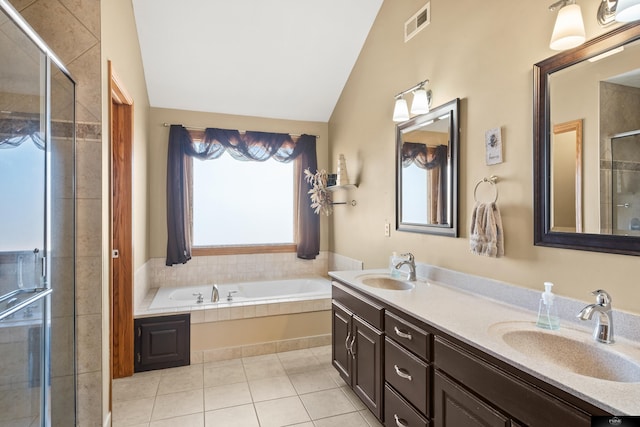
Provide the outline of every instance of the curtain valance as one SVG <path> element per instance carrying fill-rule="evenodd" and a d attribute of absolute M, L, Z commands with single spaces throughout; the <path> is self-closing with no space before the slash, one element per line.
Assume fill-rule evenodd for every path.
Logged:
<path fill-rule="evenodd" d="M 237 130 L 206 128 L 201 140 L 194 140 L 187 129 L 179 125 L 172 125 L 170 129 L 168 152 L 167 175 L 167 224 L 168 236 L 166 265 L 185 263 L 191 258 L 192 241 L 191 236 L 191 228 L 192 220 L 190 186 L 192 163 L 192 158 L 207 159 L 217 159 L 226 151 L 235 159 L 242 161 L 265 161 L 270 158 L 282 162 L 297 161 L 296 176 L 298 190 L 297 199 L 298 212 L 297 225 L 297 257 L 304 259 L 314 259 L 319 253 L 319 218 L 311 209 L 308 198 L 309 184 L 305 181 L 303 170 L 317 170 L 316 137 L 311 135 L 302 135 L 295 139 L 289 134 L 258 132 L 251 131 L 242 133 Z M 223 182 L 215 185 L 225 185 Z"/>
<path fill-rule="evenodd" d="M 439 145 L 434 147 L 428 146 L 423 143 L 404 142 L 402 146 L 402 167 L 404 168 L 408 167 L 412 164 L 414 164 L 420 168 L 429 170 L 443 165 L 447 163 L 448 147 L 445 145 Z"/>

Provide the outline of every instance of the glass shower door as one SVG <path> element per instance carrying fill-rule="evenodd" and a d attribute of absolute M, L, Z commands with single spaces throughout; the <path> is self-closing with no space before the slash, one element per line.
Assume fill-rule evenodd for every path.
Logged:
<path fill-rule="evenodd" d="M 75 314 L 75 84 L 64 69 L 52 56 L 44 43 L 24 25 L 22 19 L 4 0 L 0 0 L 0 207 L 0 373 L 0 427 L 74 426 L 76 413 Z"/>
<path fill-rule="evenodd" d="M 635 131 L 612 137 L 611 142 L 612 164 L 612 229 L 614 235 L 629 235 L 640 236 L 640 156 L 636 153 L 640 153 L 640 131 Z"/>

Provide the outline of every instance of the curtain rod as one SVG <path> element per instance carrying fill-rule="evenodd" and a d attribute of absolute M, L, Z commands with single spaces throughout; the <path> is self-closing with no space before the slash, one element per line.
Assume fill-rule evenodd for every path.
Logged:
<path fill-rule="evenodd" d="M 186 126 L 182 124 L 178 125 L 182 126 L 187 129 L 195 130 L 199 130 L 203 131 L 207 129 L 207 128 L 199 126 Z M 163 124 L 164 127 L 170 127 L 172 124 L 165 122 Z M 312 136 L 319 140 L 320 136 L 317 135 L 307 134 L 310 136 Z M 303 135 L 301 134 L 293 134 L 291 133 L 288 135 L 292 136 L 296 136 L 298 137 Z M 244 130 L 238 130 L 238 132 L 242 133 L 246 133 L 248 131 Z"/>

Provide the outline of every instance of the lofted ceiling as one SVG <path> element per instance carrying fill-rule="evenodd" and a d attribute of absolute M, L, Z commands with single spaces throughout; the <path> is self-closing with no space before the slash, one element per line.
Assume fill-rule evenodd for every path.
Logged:
<path fill-rule="evenodd" d="M 383 0 L 132 0 L 150 104 L 155 107 L 284 119 L 327 122 L 355 63 Z"/>

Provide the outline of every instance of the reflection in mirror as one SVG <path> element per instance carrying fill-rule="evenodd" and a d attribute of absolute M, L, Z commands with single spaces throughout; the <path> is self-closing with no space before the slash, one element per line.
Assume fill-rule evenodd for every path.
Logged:
<path fill-rule="evenodd" d="M 536 245 L 640 255 L 640 144 L 633 142 L 635 135 L 640 134 L 640 23 L 636 22 L 619 27 L 576 48 L 554 56 L 534 65 L 534 237 Z M 571 160 L 568 147 L 560 146 L 562 138 L 571 139 L 576 149 L 570 151 L 578 156 L 579 137 L 570 130 L 558 132 L 562 125 L 577 119 L 582 122 L 582 160 Z M 582 183 L 582 192 L 577 186 Z"/>
<path fill-rule="evenodd" d="M 459 101 L 457 99 L 398 125 L 396 146 L 397 152 L 397 161 L 396 228 L 401 231 L 406 231 L 457 236 L 457 175 L 458 117 Z"/>
<path fill-rule="evenodd" d="M 552 208 L 551 225 L 553 231 L 559 231 L 582 232 L 582 193 L 581 189 L 582 173 L 582 119 L 555 125 L 551 142 L 551 204 Z"/>

